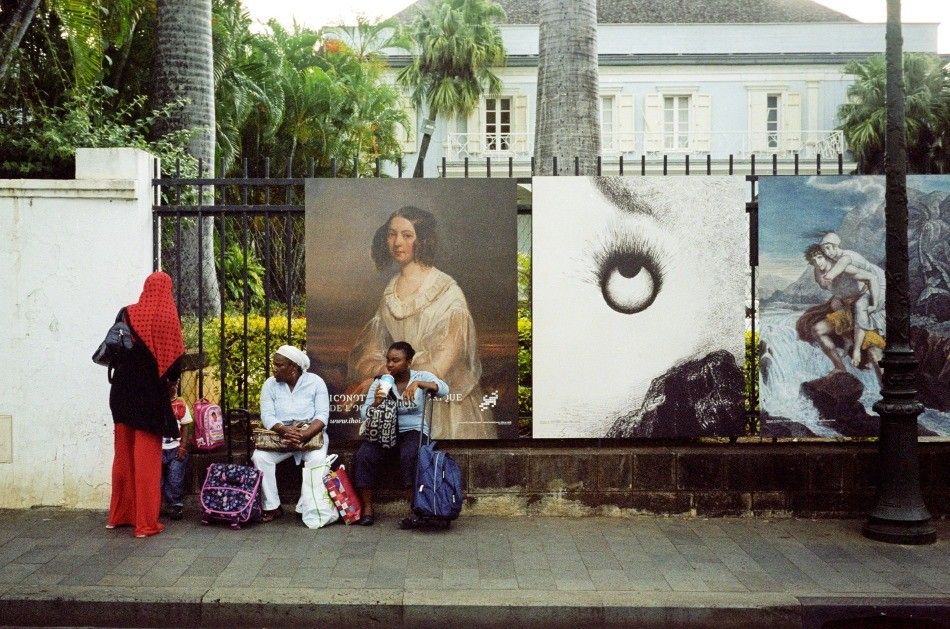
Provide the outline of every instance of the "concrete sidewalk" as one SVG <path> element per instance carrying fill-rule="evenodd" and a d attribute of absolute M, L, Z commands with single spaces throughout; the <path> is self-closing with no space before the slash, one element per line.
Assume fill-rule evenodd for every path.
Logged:
<path fill-rule="evenodd" d="M 837 619 L 904 618 L 909 624 L 873 626 L 940 627 L 950 619 L 950 522 L 937 523 L 941 541 L 930 547 L 889 546 L 861 538 L 859 521 L 666 518 L 525 518 L 463 517 L 447 532 L 398 531 L 395 517 L 382 518 L 374 527 L 333 526 L 311 532 L 290 514 L 273 523 L 236 530 L 201 526 L 194 514 L 151 539 L 133 539 L 129 529 L 106 530 L 103 512 L 36 509 L 0 512 L 0 625 L 225 626 L 533 626 L 670 625 L 680 623 L 698 626 L 847 627 L 864 624 L 828 624 Z"/>

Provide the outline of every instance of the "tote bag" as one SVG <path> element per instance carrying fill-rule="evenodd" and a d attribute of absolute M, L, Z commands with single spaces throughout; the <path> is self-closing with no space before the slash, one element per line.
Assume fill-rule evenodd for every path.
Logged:
<path fill-rule="evenodd" d="M 324 480 L 325 476 L 329 473 L 332 463 L 337 459 L 337 455 L 329 455 L 323 463 L 310 467 L 304 466 L 302 472 L 303 476 L 301 490 L 300 510 L 304 524 L 311 529 L 323 527 L 338 520 L 340 516 L 338 511 L 327 490 Z"/>

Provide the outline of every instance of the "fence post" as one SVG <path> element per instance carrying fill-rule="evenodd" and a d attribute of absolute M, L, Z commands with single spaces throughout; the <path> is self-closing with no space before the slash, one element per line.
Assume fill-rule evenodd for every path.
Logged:
<path fill-rule="evenodd" d="M 619 175 L 622 176 L 624 175 L 624 156 L 621 154 L 619 158 Z"/>

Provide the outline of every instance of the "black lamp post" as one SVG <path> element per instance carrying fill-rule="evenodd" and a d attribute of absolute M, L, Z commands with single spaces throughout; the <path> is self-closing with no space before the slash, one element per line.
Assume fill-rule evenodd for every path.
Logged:
<path fill-rule="evenodd" d="M 902 45 L 900 0 L 887 0 L 886 56 L 887 80 L 886 88 L 885 191 L 886 238 L 886 349 L 884 353 L 882 399 L 873 406 L 880 416 L 879 461 L 880 475 L 875 505 L 863 530 L 865 537 L 884 542 L 907 544 L 928 544 L 936 541 L 936 532 L 921 496 L 917 447 L 917 418 L 924 406 L 916 400 L 915 374 L 917 365 L 909 340 L 908 257 L 908 227 L 906 177 L 906 131 L 904 93 L 902 70 Z"/>

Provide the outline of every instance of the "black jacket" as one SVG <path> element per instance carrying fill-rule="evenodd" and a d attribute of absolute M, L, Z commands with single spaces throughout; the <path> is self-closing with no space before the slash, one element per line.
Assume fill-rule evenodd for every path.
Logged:
<path fill-rule="evenodd" d="M 133 330 L 135 341 L 129 354 L 114 370 L 109 400 L 114 422 L 125 424 L 133 428 L 162 436 L 177 437 L 179 433 L 168 390 L 168 383 L 178 379 L 181 373 L 181 357 L 170 367 L 164 377 L 159 377 L 157 363 L 153 355 Z"/>

